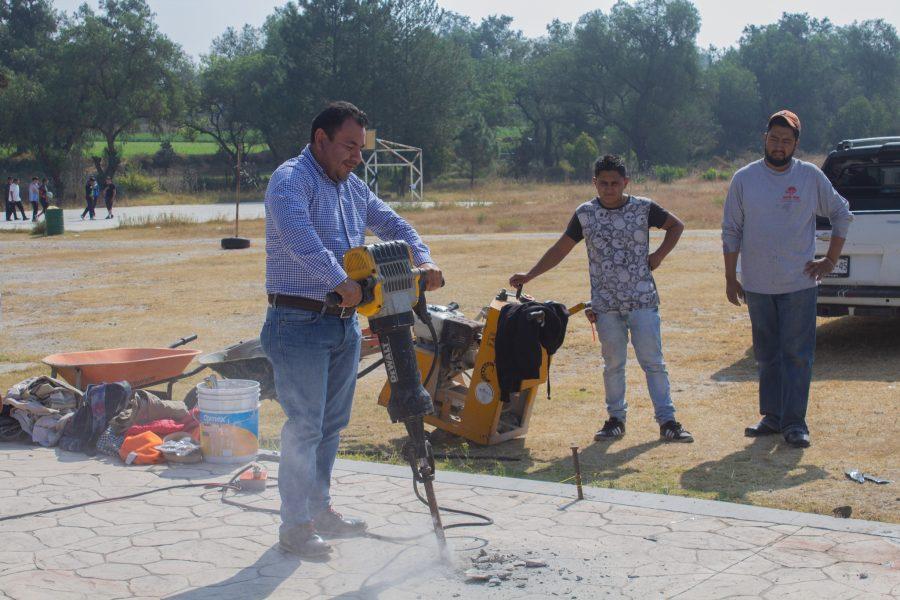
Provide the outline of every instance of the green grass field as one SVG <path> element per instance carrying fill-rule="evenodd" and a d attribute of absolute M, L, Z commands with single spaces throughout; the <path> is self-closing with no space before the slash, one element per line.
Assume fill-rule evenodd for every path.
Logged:
<path fill-rule="evenodd" d="M 172 141 L 172 147 L 177 154 L 187 156 L 214 155 L 218 150 L 218 146 L 214 141 L 199 140 L 195 141 Z M 133 140 L 122 143 L 122 150 L 125 158 L 143 155 L 151 156 L 159 150 L 161 144 L 160 140 Z M 106 145 L 104 141 L 93 141 L 88 149 L 87 154 L 92 156 L 101 155 Z M 267 146 L 261 144 L 252 146 L 248 152 L 252 153 L 267 151 Z"/>

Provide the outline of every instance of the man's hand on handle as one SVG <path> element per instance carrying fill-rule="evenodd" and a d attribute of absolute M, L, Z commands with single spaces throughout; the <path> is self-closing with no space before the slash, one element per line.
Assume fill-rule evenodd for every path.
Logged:
<path fill-rule="evenodd" d="M 433 291 L 439 289 L 444 283 L 444 281 L 441 269 L 436 265 L 432 263 L 422 263 L 418 268 L 424 271 L 425 279 L 425 291 Z"/>
<path fill-rule="evenodd" d="M 349 278 L 346 279 L 333 290 L 340 295 L 341 299 L 339 306 L 348 308 L 357 306 L 362 301 L 362 288 L 357 282 Z"/>
<path fill-rule="evenodd" d="M 726 295 L 729 302 L 737 306 L 741 306 L 741 303 L 746 301 L 743 286 L 735 279 L 726 279 Z"/>

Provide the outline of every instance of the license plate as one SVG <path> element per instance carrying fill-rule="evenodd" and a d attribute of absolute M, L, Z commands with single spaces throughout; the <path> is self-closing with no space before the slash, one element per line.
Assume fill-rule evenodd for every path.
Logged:
<path fill-rule="evenodd" d="M 849 277 L 850 269 L 850 256 L 841 256 L 837 262 L 832 272 L 824 277 L 827 278 L 845 278 Z M 817 258 L 823 258 L 818 256 L 817 256 Z"/>

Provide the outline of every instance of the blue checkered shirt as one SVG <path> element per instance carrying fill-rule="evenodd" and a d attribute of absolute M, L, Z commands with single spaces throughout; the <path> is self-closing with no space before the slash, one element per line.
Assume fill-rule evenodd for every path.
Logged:
<path fill-rule="evenodd" d="M 383 240 L 404 240 L 410 245 L 416 266 L 431 261 L 429 249 L 410 225 L 379 198 L 354 173 L 344 182 L 336 183 L 327 176 L 307 145 L 300 155 L 283 163 L 272 174 L 265 196 L 266 220 L 266 288 L 268 293 L 298 296 L 324 301 L 325 296 L 348 277 L 342 267 L 343 255 L 348 249 L 365 244 L 365 232 L 367 228 Z"/>

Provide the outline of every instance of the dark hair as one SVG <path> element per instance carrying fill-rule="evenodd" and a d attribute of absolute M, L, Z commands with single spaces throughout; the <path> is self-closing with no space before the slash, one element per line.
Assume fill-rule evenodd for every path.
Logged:
<path fill-rule="evenodd" d="M 33 178 L 32 176 L 32 181 L 37 181 L 38 179 L 38 177 L 34 176 Z"/>
<path fill-rule="evenodd" d="M 594 164 L 594 177 L 598 177 L 601 172 L 606 171 L 614 171 L 618 173 L 624 178 L 628 178 L 626 166 L 620 156 L 607 154 L 602 157 L 597 159 Z"/>
<path fill-rule="evenodd" d="M 368 127 L 368 119 L 365 113 L 350 102 L 343 101 L 331 102 L 322 112 L 315 117 L 311 125 L 310 140 L 310 144 L 315 143 L 315 134 L 318 129 L 323 129 L 330 140 L 333 139 L 335 133 L 343 124 L 348 119 L 352 119 L 362 127 Z"/>
<path fill-rule="evenodd" d="M 768 124 L 766 132 L 768 133 L 773 126 L 782 126 L 791 129 L 794 134 L 795 140 L 799 138 L 800 132 L 796 129 L 789 123 L 785 117 L 781 116 L 777 116 L 773 118 Z"/>

